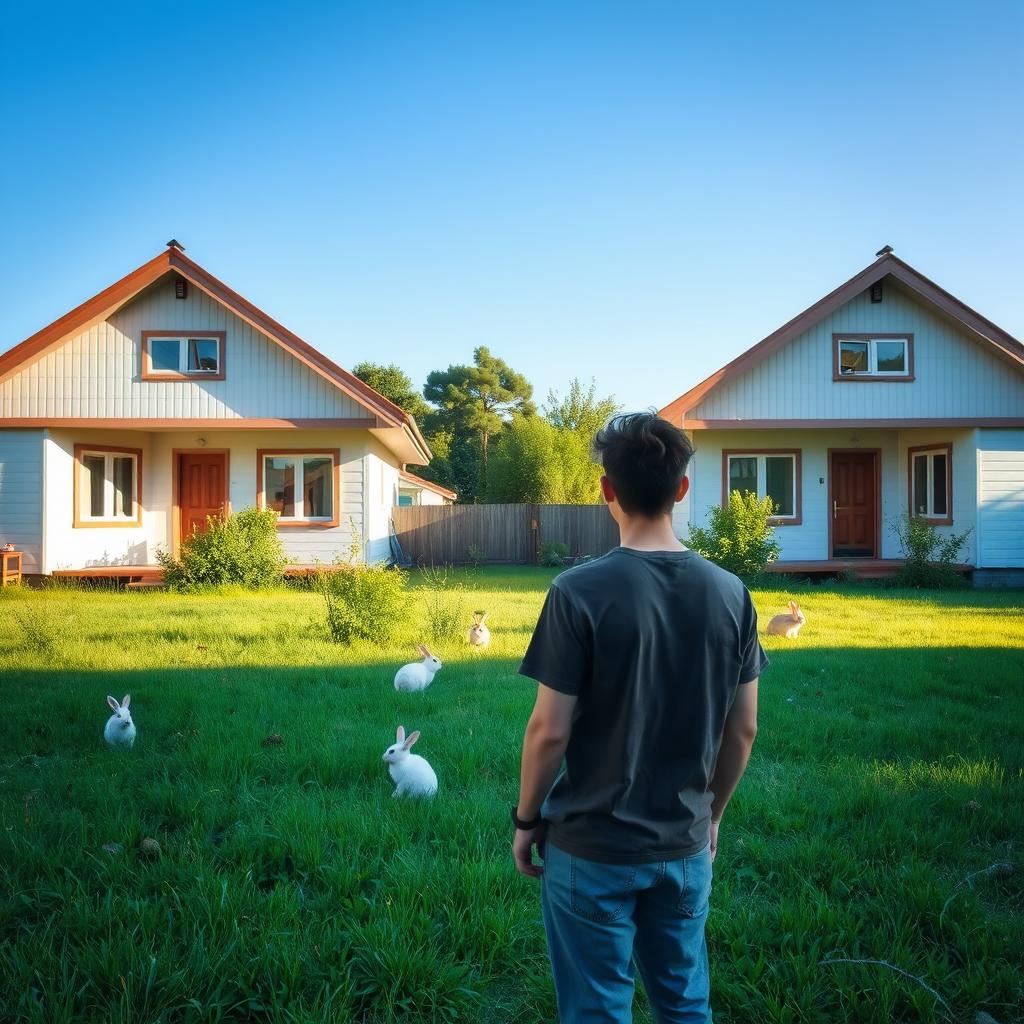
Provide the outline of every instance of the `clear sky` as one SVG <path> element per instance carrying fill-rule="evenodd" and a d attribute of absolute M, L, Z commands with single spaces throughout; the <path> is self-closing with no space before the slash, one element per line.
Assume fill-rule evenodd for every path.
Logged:
<path fill-rule="evenodd" d="M 536 3 L 86 3 L 58 6 L 41 2 L 4 5 L 0 44 L 1 215 L 0 350 L 8 348 L 154 255 L 174 235 L 198 262 L 344 366 L 366 359 L 400 364 L 420 386 L 430 369 L 470 360 L 473 347 L 484 343 L 533 380 L 539 397 L 580 375 L 631 408 L 666 403 L 866 265 L 885 242 L 914 266 L 1016 336 L 1024 338 L 1024 3 L 1006 3 Z"/>

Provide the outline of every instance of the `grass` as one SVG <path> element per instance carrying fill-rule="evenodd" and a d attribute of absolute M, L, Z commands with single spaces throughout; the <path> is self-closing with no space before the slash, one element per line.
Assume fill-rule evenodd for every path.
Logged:
<path fill-rule="evenodd" d="M 0 668 L 5 706 L 0 731 L 0 1016 L 5 1021 L 506 1021 L 527 1024 L 556 1019 L 534 884 L 513 873 L 506 811 L 516 793 L 519 746 L 534 687 L 515 674 L 553 570 L 486 569 L 459 575 L 468 609 L 487 610 L 493 643 L 482 657 L 461 644 L 435 645 L 446 666 L 424 695 L 397 695 L 390 680 L 418 637 L 416 623 L 390 648 L 336 646 L 325 639 L 316 595 L 288 590 L 262 596 L 231 591 L 186 598 L 158 592 L 7 591 L 0 595 Z M 1023 1019 L 1024 621 L 1021 593 L 910 593 L 861 587 L 802 587 L 754 593 L 763 620 L 797 596 L 809 620 L 798 642 L 765 638 L 772 662 L 762 681 L 761 731 L 751 765 L 723 825 L 708 931 L 717 1022 L 943 1021 L 950 1017 L 924 986 L 881 965 L 821 963 L 833 959 L 884 960 L 925 981 L 965 1021 L 982 1008 L 1002 1023 Z M 381 754 L 399 723 L 424 731 L 417 749 L 435 765 L 442 789 L 433 803 L 395 802 Z M 131 694 L 139 741 L 126 755 L 102 744 L 106 693 Z M 161 853 L 147 858 L 139 843 L 156 837 Z M 1014 866 L 1006 871 L 968 876 L 998 862 Z M 425 606 L 414 593 L 415 621 L 425 623 Z M 649 1019 L 640 994 L 637 1019 Z"/>

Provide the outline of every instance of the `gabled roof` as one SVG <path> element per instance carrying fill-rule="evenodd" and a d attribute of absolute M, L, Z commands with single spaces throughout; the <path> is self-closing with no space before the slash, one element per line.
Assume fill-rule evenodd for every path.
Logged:
<path fill-rule="evenodd" d="M 400 479 L 421 488 L 429 490 L 453 501 L 456 501 L 458 497 L 457 493 L 445 488 L 440 485 L 413 474 L 405 470 L 400 470 L 399 474 Z"/>
<path fill-rule="evenodd" d="M 413 417 L 402 409 L 290 331 L 185 255 L 180 248 L 170 245 L 166 250 L 60 318 L 0 356 L 0 382 L 67 338 L 106 318 L 154 282 L 171 273 L 181 276 L 263 334 L 373 414 L 379 427 L 401 428 L 427 463 L 431 453 Z"/>
<path fill-rule="evenodd" d="M 660 415 L 673 421 L 685 421 L 686 415 L 716 388 L 749 370 L 883 278 L 891 277 L 907 287 L 925 302 L 959 323 L 969 335 L 995 355 L 1019 371 L 1024 372 L 1024 345 L 1006 332 L 894 255 L 889 253 L 884 255 L 784 325 L 737 357 L 696 386 L 660 410 Z"/>

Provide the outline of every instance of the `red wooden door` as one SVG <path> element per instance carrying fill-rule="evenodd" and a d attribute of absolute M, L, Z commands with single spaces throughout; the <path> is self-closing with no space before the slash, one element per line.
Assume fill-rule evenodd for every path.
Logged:
<path fill-rule="evenodd" d="M 876 454 L 863 452 L 834 452 L 831 457 L 832 537 L 832 557 L 877 557 L 877 533 Z"/>
<path fill-rule="evenodd" d="M 195 531 L 204 533 L 207 529 L 207 516 L 224 514 L 226 498 L 226 456 L 222 453 L 182 453 L 179 457 L 179 499 L 181 540 L 189 537 Z"/>

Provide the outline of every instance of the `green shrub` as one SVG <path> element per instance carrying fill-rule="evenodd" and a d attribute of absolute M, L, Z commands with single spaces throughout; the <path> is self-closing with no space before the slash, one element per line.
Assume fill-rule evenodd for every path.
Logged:
<path fill-rule="evenodd" d="M 469 544 L 467 551 L 469 560 L 473 567 L 478 569 L 486 562 L 486 554 L 483 548 L 475 544 Z"/>
<path fill-rule="evenodd" d="M 466 591 L 464 584 L 449 577 L 447 568 L 431 568 L 422 569 L 423 588 L 422 593 L 425 607 L 427 631 L 431 640 L 437 643 L 453 643 L 459 641 L 468 627 Z"/>
<path fill-rule="evenodd" d="M 710 524 L 709 528 L 693 527 L 689 538 L 683 542 L 692 549 L 727 570 L 746 580 L 754 579 L 763 573 L 767 565 L 778 558 L 780 547 L 773 539 L 774 530 L 768 522 L 774 511 L 773 503 L 769 497 L 758 499 L 755 494 L 733 491 L 724 507 L 712 506 L 709 511 Z"/>
<path fill-rule="evenodd" d="M 283 547 L 276 533 L 277 513 L 271 509 L 248 508 L 226 517 L 209 517 L 207 532 L 194 533 L 183 541 L 177 558 L 164 551 L 157 551 L 157 558 L 164 571 L 165 582 L 172 589 L 186 592 L 209 586 L 236 584 L 252 589 L 281 585 L 286 558 Z"/>
<path fill-rule="evenodd" d="M 955 589 L 966 585 L 964 578 L 955 568 L 962 550 L 970 534 L 971 529 L 943 537 L 935 526 L 923 519 L 905 514 L 891 525 L 900 542 L 905 561 L 896 574 L 896 585 L 917 588 Z"/>
<path fill-rule="evenodd" d="M 548 567 L 559 567 L 564 565 L 564 561 L 569 553 L 569 546 L 561 542 L 545 542 L 540 545 L 539 552 L 539 561 L 540 565 Z"/>
<path fill-rule="evenodd" d="M 390 569 L 382 565 L 358 565 L 336 564 L 331 571 L 315 572 L 313 588 L 324 598 L 327 633 L 335 643 L 351 644 L 354 640 L 366 640 L 381 644 L 388 642 L 405 623 L 408 616 L 408 603 L 406 593 L 406 575 L 401 569 Z"/>

